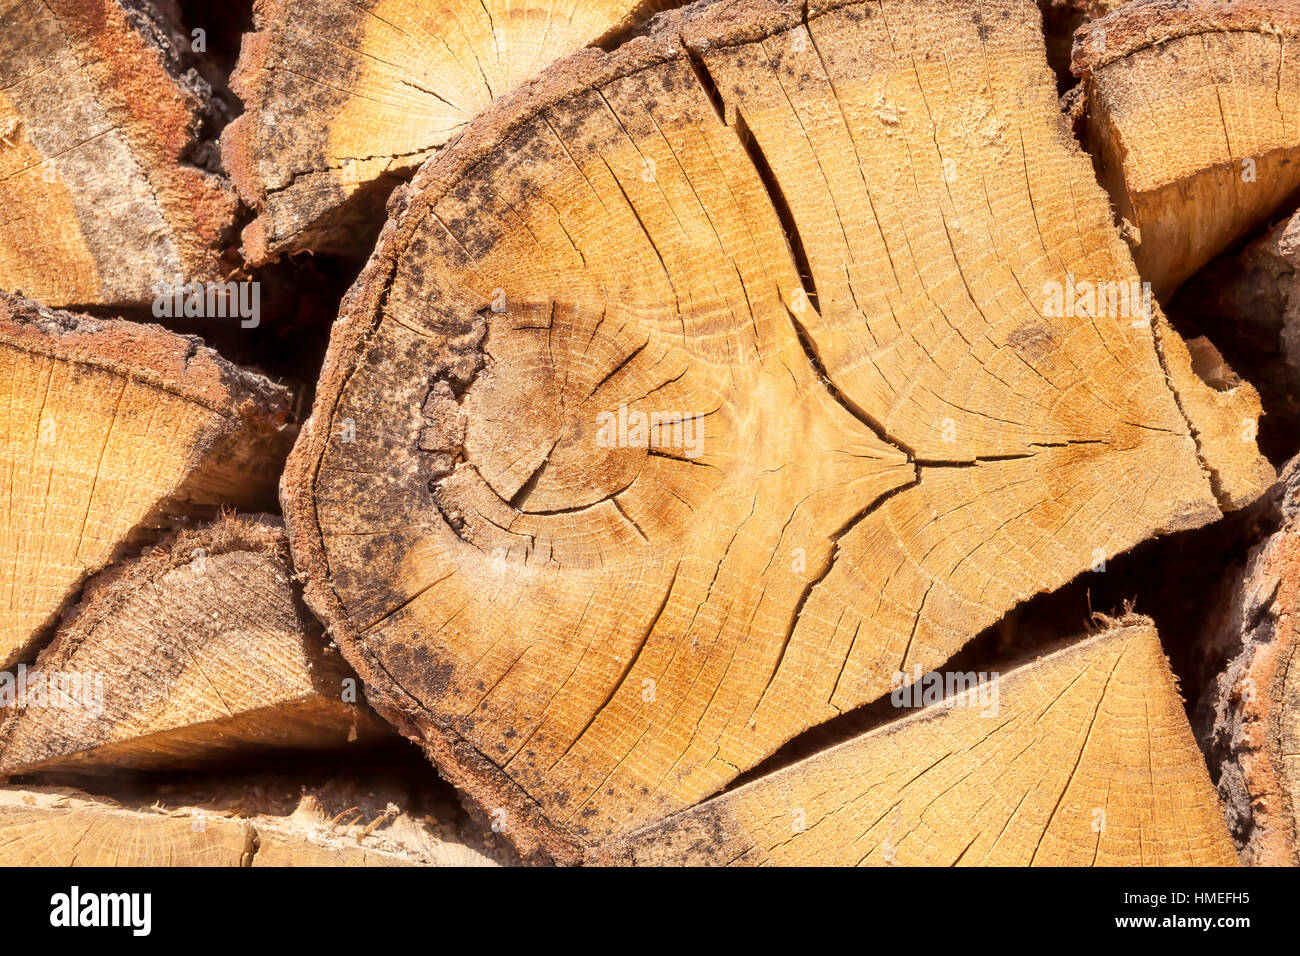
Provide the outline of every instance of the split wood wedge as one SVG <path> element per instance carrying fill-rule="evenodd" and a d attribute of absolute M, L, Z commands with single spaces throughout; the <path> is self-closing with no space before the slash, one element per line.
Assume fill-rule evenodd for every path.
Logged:
<path fill-rule="evenodd" d="M 275 520 L 231 517 L 201 530 L 183 532 L 137 561 L 121 564 L 97 577 L 34 665 L 0 683 L 0 703 L 14 705 L 0 714 L 0 774 L 46 771 L 113 772 L 122 769 L 170 769 L 275 748 L 327 748 L 383 737 L 388 729 L 365 708 L 354 675 L 327 645 L 318 625 L 299 602 L 282 526 Z"/>
<path fill-rule="evenodd" d="M 196 338 L 173 334 L 157 327 L 45 309 L 30 300 L 0 293 L 0 496 L 7 504 L 0 512 L 0 663 L 7 668 L 45 631 L 87 576 L 120 558 L 124 552 L 185 515 L 212 515 L 222 503 L 255 510 L 272 503 L 279 466 L 293 436 L 287 426 L 291 400 L 287 390 L 225 361 Z"/>
<path fill-rule="evenodd" d="M 188 62 L 189 40 L 152 3 L 121 0 L 20 0 L 0 12 L 0 205 L 6 219 L 0 234 L 0 290 L 23 292 L 49 306 L 144 305 L 153 302 L 157 283 L 221 281 L 229 270 L 220 257 L 234 227 L 237 196 L 223 175 L 209 128 L 220 113 L 209 86 Z"/>
<path fill-rule="evenodd" d="M 243 198 L 259 215 L 243 232 L 243 254 L 256 265 L 299 250 L 366 254 L 388 193 L 492 101 L 525 83 L 553 61 L 608 34 L 626 30 L 672 0 L 440 0 L 435 4 L 422 0 L 260 0 L 255 6 L 256 33 L 246 34 L 232 85 L 247 109 L 223 134 L 224 159 Z"/>
<path fill-rule="evenodd" d="M 605 851 L 607 861 L 651 865 L 1039 865 L 1104 866 L 1237 865 L 1223 816 L 1154 627 L 1146 619 L 1134 618 L 1004 674 L 936 673 L 949 692 L 944 701 L 765 776 L 631 836 Z"/>
<path fill-rule="evenodd" d="M 479 119 L 392 201 L 394 215 L 335 327 L 312 419 L 293 451 L 281 491 L 296 565 L 307 577 L 306 596 L 364 680 L 371 705 L 422 744 L 447 778 L 493 812 L 520 848 L 564 860 L 697 803 L 807 728 L 889 693 L 895 673 L 932 669 L 1015 605 L 1154 535 L 1206 524 L 1273 481 L 1242 420 L 1252 392 L 1215 393 L 1193 375 L 1187 349 L 1148 302 L 1087 157 L 1075 146 L 1058 107 L 1036 7 L 1026 0 L 799 4 L 738 0 L 665 15 L 655 32 L 609 53 L 579 52 Z"/>
<path fill-rule="evenodd" d="M 1251 551 L 1244 566 L 1225 582 L 1218 612 L 1206 625 L 1206 646 L 1225 650 L 1229 656 L 1225 669 L 1205 692 L 1198 715 L 1207 753 L 1218 778 L 1218 791 L 1228 807 L 1228 821 L 1245 863 L 1257 865 L 1300 866 L 1300 622 L 1300 459 L 1293 459 L 1278 484 L 1282 526 Z"/>
<path fill-rule="evenodd" d="M 1234 241 L 1256 227 L 1300 188 L 1300 0 L 1141 0 L 1093 22 L 1077 34 L 1072 69 L 1083 78 L 1088 146 L 1097 158 L 1099 172 L 1123 219 L 1139 271 L 1162 297 Z"/>

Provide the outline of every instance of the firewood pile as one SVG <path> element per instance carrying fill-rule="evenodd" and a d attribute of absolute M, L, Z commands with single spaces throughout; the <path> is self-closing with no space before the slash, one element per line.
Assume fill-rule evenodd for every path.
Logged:
<path fill-rule="evenodd" d="M 1300 0 L 569 0 L 19 0 L 0 13 L 0 739 L 0 863 L 7 865 L 1300 865 L 1300 854 L 1300 433 Z"/>

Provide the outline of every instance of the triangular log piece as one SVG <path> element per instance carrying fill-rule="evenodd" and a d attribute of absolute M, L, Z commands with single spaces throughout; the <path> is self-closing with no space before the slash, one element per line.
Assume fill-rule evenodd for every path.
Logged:
<path fill-rule="evenodd" d="M 1228 245 L 1262 222 L 1300 187 L 1300 2 L 1293 0 L 1139 0 L 1093 22 L 1077 34 L 1072 69 L 1082 77 L 1086 100 L 1086 141 L 1125 227 L 1140 272 L 1163 297 Z"/>
<path fill-rule="evenodd" d="M 910 687 L 911 692 L 948 696 L 941 702 L 772 773 L 635 834 L 603 851 L 605 861 L 642 864 L 1140 866 L 1236 865 L 1222 813 L 1154 627 L 1146 619 L 1133 619 L 1000 675 L 936 671 Z"/>
<path fill-rule="evenodd" d="M 485 808 L 505 813 L 505 831 L 522 849 L 563 859 L 700 802 L 802 731 L 888 693 L 895 673 L 933 669 L 1022 600 L 1059 586 L 1151 536 L 1204 525 L 1270 486 L 1274 474 L 1246 431 L 1259 409 L 1249 385 L 1218 393 L 1195 377 L 1187 349 L 1145 294 L 1101 189 L 1060 114 L 1036 7 L 1021 0 L 793 3 L 733 0 L 662 16 L 656 31 L 607 54 L 587 50 L 559 63 L 525 91 L 491 108 L 392 200 L 393 219 L 335 326 L 310 425 L 299 437 L 281 490 L 305 595 L 366 683 L 370 704 L 425 746 L 445 776 Z"/>
<path fill-rule="evenodd" d="M 212 514 L 221 503 L 257 511 L 274 503 L 275 479 L 293 434 L 288 427 L 289 391 L 225 361 L 197 339 L 173 334 L 158 327 L 52 311 L 24 298 L 0 293 L 0 496 L 7 504 L 0 512 L 0 666 L 9 667 L 50 625 L 87 576 L 119 558 L 128 546 L 185 515 Z"/>
<path fill-rule="evenodd" d="M 298 598 L 283 529 L 278 520 L 230 517 L 204 529 L 179 534 L 141 559 L 101 572 L 32 667 L 0 677 L 0 702 L 14 706 L 0 713 L 0 774 L 41 771 L 116 772 L 126 769 L 171 769 L 278 748 L 340 747 L 384 736 L 389 731 L 364 705 L 356 680 Z"/>
<path fill-rule="evenodd" d="M 0 12 L 0 204 L 6 223 L 0 234 L 0 290 L 20 291 L 50 306 L 145 305 L 154 302 L 158 283 L 223 281 L 232 266 L 221 258 L 233 239 L 237 194 L 223 176 L 212 128 L 224 110 L 190 60 L 192 42 L 164 12 L 172 7 L 143 0 L 19 0 Z"/>
<path fill-rule="evenodd" d="M 243 232 L 243 254 L 256 265 L 299 250 L 353 254 L 368 253 L 388 194 L 494 99 L 524 84 L 553 60 L 647 19 L 656 8 L 675 5 L 669 0 L 388 0 L 268 0 L 255 5 L 256 32 L 245 35 L 237 70 L 231 82 L 247 109 L 223 134 L 224 160 L 243 198 L 259 215 Z"/>

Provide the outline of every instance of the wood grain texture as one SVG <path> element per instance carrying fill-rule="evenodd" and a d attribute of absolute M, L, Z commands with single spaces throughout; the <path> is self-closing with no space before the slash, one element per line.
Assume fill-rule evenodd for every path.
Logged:
<path fill-rule="evenodd" d="M 1220 808 L 1154 627 L 1146 619 L 1133 619 L 1000 675 L 984 675 L 998 687 L 936 704 L 774 772 L 630 836 L 602 852 L 603 861 L 643 865 L 1220 866 L 1237 864 Z"/>
<path fill-rule="evenodd" d="M 1242 430 L 1241 406 L 1259 408 L 1249 389 L 1212 395 L 1155 306 L 1149 323 L 1093 305 L 1059 318 L 1043 294 L 1073 280 L 1139 282 L 1101 190 L 1060 115 L 1036 6 L 1019 0 L 793 4 L 755 0 L 666 14 L 656 32 L 610 53 L 580 52 L 484 114 L 392 200 L 393 217 L 335 327 L 312 419 L 291 456 L 281 495 L 308 602 L 325 619 L 383 715 L 424 744 L 444 775 L 483 806 L 507 812 L 507 833 L 524 850 L 565 860 L 703 800 L 801 731 L 888 693 L 894 672 L 933 668 L 1015 605 L 1154 535 L 1199 526 L 1266 489 L 1274 475 Z M 700 427 L 698 448 L 681 431 L 602 439 L 601 424 L 634 411 Z"/>
<path fill-rule="evenodd" d="M 357 682 L 298 598 L 282 525 L 274 519 L 224 517 L 213 526 L 178 534 L 139 560 L 119 565 L 92 580 L 76 608 L 24 676 L 29 689 L 42 681 L 43 694 L 0 711 L 0 774 L 51 771 L 114 773 L 127 769 L 179 770 L 220 758 L 245 757 L 284 748 L 324 748 L 360 745 L 386 735 L 386 727 L 366 709 Z"/>
<path fill-rule="evenodd" d="M 342 790 L 332 786 L 305 788 L 293 806 L 266 806 L 267 790 L 278 795 L 297 791 L 290 781 L 269 782 L 247 791 L 232 784 L 211 783 L 206 799 L 193 803 L 122 801 L 57 787 L 0 787 L 0 866 L 133 866 L 156 867 L 197 866 L 491 866 L 495 860 L 460 841 L 453 831 L 426 816 L 416 817 L 406 811 L 408 793 L 379 789 L 362 808 L 345 803 L 342 811 L 335 810 Z M 378 810 L 371 806 L 379 796 Z"/>
<path fill-rule="evenodd" d="M 658 7 L 675 5 L 669 0 L 442 0 L 310 0 L 260 0 L 255 6 L 256 32 L 246 35 L 232 85 L 247 109 L 223 134 L 224 157 L 242 197 L 259 215 L 242 233 L 244 256 L 256 265 L 297 250 L 366 254 L 388 193 L 492 101 L 524 84 L 552 61 L 645 19 Z"/>
<path fill-rule="evenodd" d="M 1082 77 L 1086 101 L 1088 146 L 1097 158 L 1098 171 L 1127 227 L 1138 269 L 1161 296 L 1169 293 L 1211 258 L 1258 225 L 1300 188 L 1300 3 L 1295 0 L 1139 0 L 1093 22 L 1077 36 L 1072 70 Z"/>
<path fill-rule="evenodd" d="M 0 290 L 23 292 L 49 306 L 144 305 L 153 302 L 155 283 L 221 281 L 232 268 L 223 258 L 234 227 L 237 196 L 223 175 L 210 129 L 220 110 L 206 81 L 187 62 L 188 40 L 165 12 L 171 5 L 119 0 L 21 0 L 0 12 L 0 210 Z"/>
<path fill-rule="evenodd" d="M 7 504 L 0 512 L 0 663 L 7 668 L 47 629 L 87 576 L 119 558 L 125 551 L 186 515 L 211 515 L 223 503 L 255 511 L 273 502 L 274 484 L 293 431 L 287 427 L 291 399 L 286 389 L 229 363 L 194 338 L 175 335 L 158 327 L 49 310 L 23 298 L 0 293 L 0 496 Z"/>
<path fill-rule="evenodd" d="M 110 802 L 97 800 L 71 792 L 55 790 L 27 791 L 15 788 L 0 788 L 0 860 L 7 866 L 115 866 L 119 865 L 190 866 L 249 866 L 256 850 L 254 831 L 242 821 L 221 819 L 210 821 L 200 830 L 186 816 L 125 810 Z"/>

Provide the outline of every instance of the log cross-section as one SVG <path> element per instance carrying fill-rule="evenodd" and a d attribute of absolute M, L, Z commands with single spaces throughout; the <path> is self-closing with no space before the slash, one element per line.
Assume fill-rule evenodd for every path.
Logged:
<path fill-rule="evenodd" d="M 44 309 L 30 300 L 0 293 L 0 500 L 6 502 L 0 512 L 0 667 L 22 658 L 53 623 L 87 578 L 184 516 L 211 515 L 221 504 L 256 510 L 272 504 L 277 473 L 291 437 L 289 390 L 228 362 L 197 339 L 173 334 L 160 327 Z"/>
<path fill-rule="evenodd" d="M 355 680 L 296 596 L 283 529 L 273 519 L 226 516 L 212 525 L 173 536 L 139 560 L 124 562 L 94 578 L 66 622 L 19 681 L 11 674 L 0 718 L 0 773 L 51 771 L 112 774 L 127 769 L 174 769 L 270 751 L 358 746 L 382 737 L 387 729 L 363 704 Z"/>
<path fill-rule="evenodd" d="M 223 257 L 234 229 L 237 197 L 221 170 L 212 135 L 224 109 L 189 57 L 190 40 L 167 13 L 175 8 L 136 0 L 23 0 L 4 4 L 0 20 L 0 290 L 24 293 L 50 306 L 147 305 L 154 300 L 158 283 L 220 281 L 232 270 Z"/>
<path fill-rule="evenodd" d="M 496 97 L 513 91 L 560 56 L 631 27 L 658 7 L 676 5 L 660 0 L 359 0 L 260 0 L 255 6 L 256 32 L 246 35 L 232 85 L 247 109 L 223 134 L 225 159 L 235 185 L 258 216 L 242 233 L 243 254 L 254 265 L 300 250 L 362 254 L 370 249 L 388 191 L 410 175 Z"/>
<path fill-rule="evenodd" d="M 1059 114 L 1036 7 L 1022 0 L 792 3 L 733 0 L 664 16 L 654 32 L 609 53 L 582 51 L 480 117 L 390 204 L 395 214 L 335 328 L 311 423 L 298 442 L 281 488 L 296 564 L 308 579 L 306 594 L 366 683 L 371 704 L 423 744 L 448 778 L 507 821 L 503 830 L 523 849 L 564 860 L 702 800 L 803 730 L 888 693 L 897 673 L 932 669 L 1017 603 L 1157 534 L 1199 526 L 1258 494 L 1273 478 L 1241 422 L 1253 392 L 1216 393 L 1193 375 L 1186 348 L 1146 296 L 1090 165 Z"/>
<path fill-rule="evenodd" d="M 136 794 L 128 804 L 63 787 L 0 788 L 0 865 L 62 867 L 202 867 L 447 866 L 491 866 L 496 861 L 461 840 L 453 827 L 439 824 L 426 813 L 418 817 L 408 811 L 410 795 L 387 781 L 371 781 L 364 807 L 345 802 L 338 813 L 338 797 L 350 795 L 348 789 L 331 785 L 309 786 L 284 778 L 269 777 L 245 783 L 238 778 L 207 779 L 203 804 L 177 804 L 168 789 L 156 790 L 152 800 Z M 393 797 L 386 809 L 375 812 L 374 797 Z M 284 806 L 299 794 L 297 805 Z"/>
<path fill-rule="evenodd" d="M 1300 3 L 1295 0 L 1142 0 L 1124 6 L 1078 31 L 1071 68 L 1083 78 L 1088 145 L 1124 222 L 1138 268 L 1159 295 L 1166 295 L 1228 245 L 1248 233 L 1300 189 Z"/>

